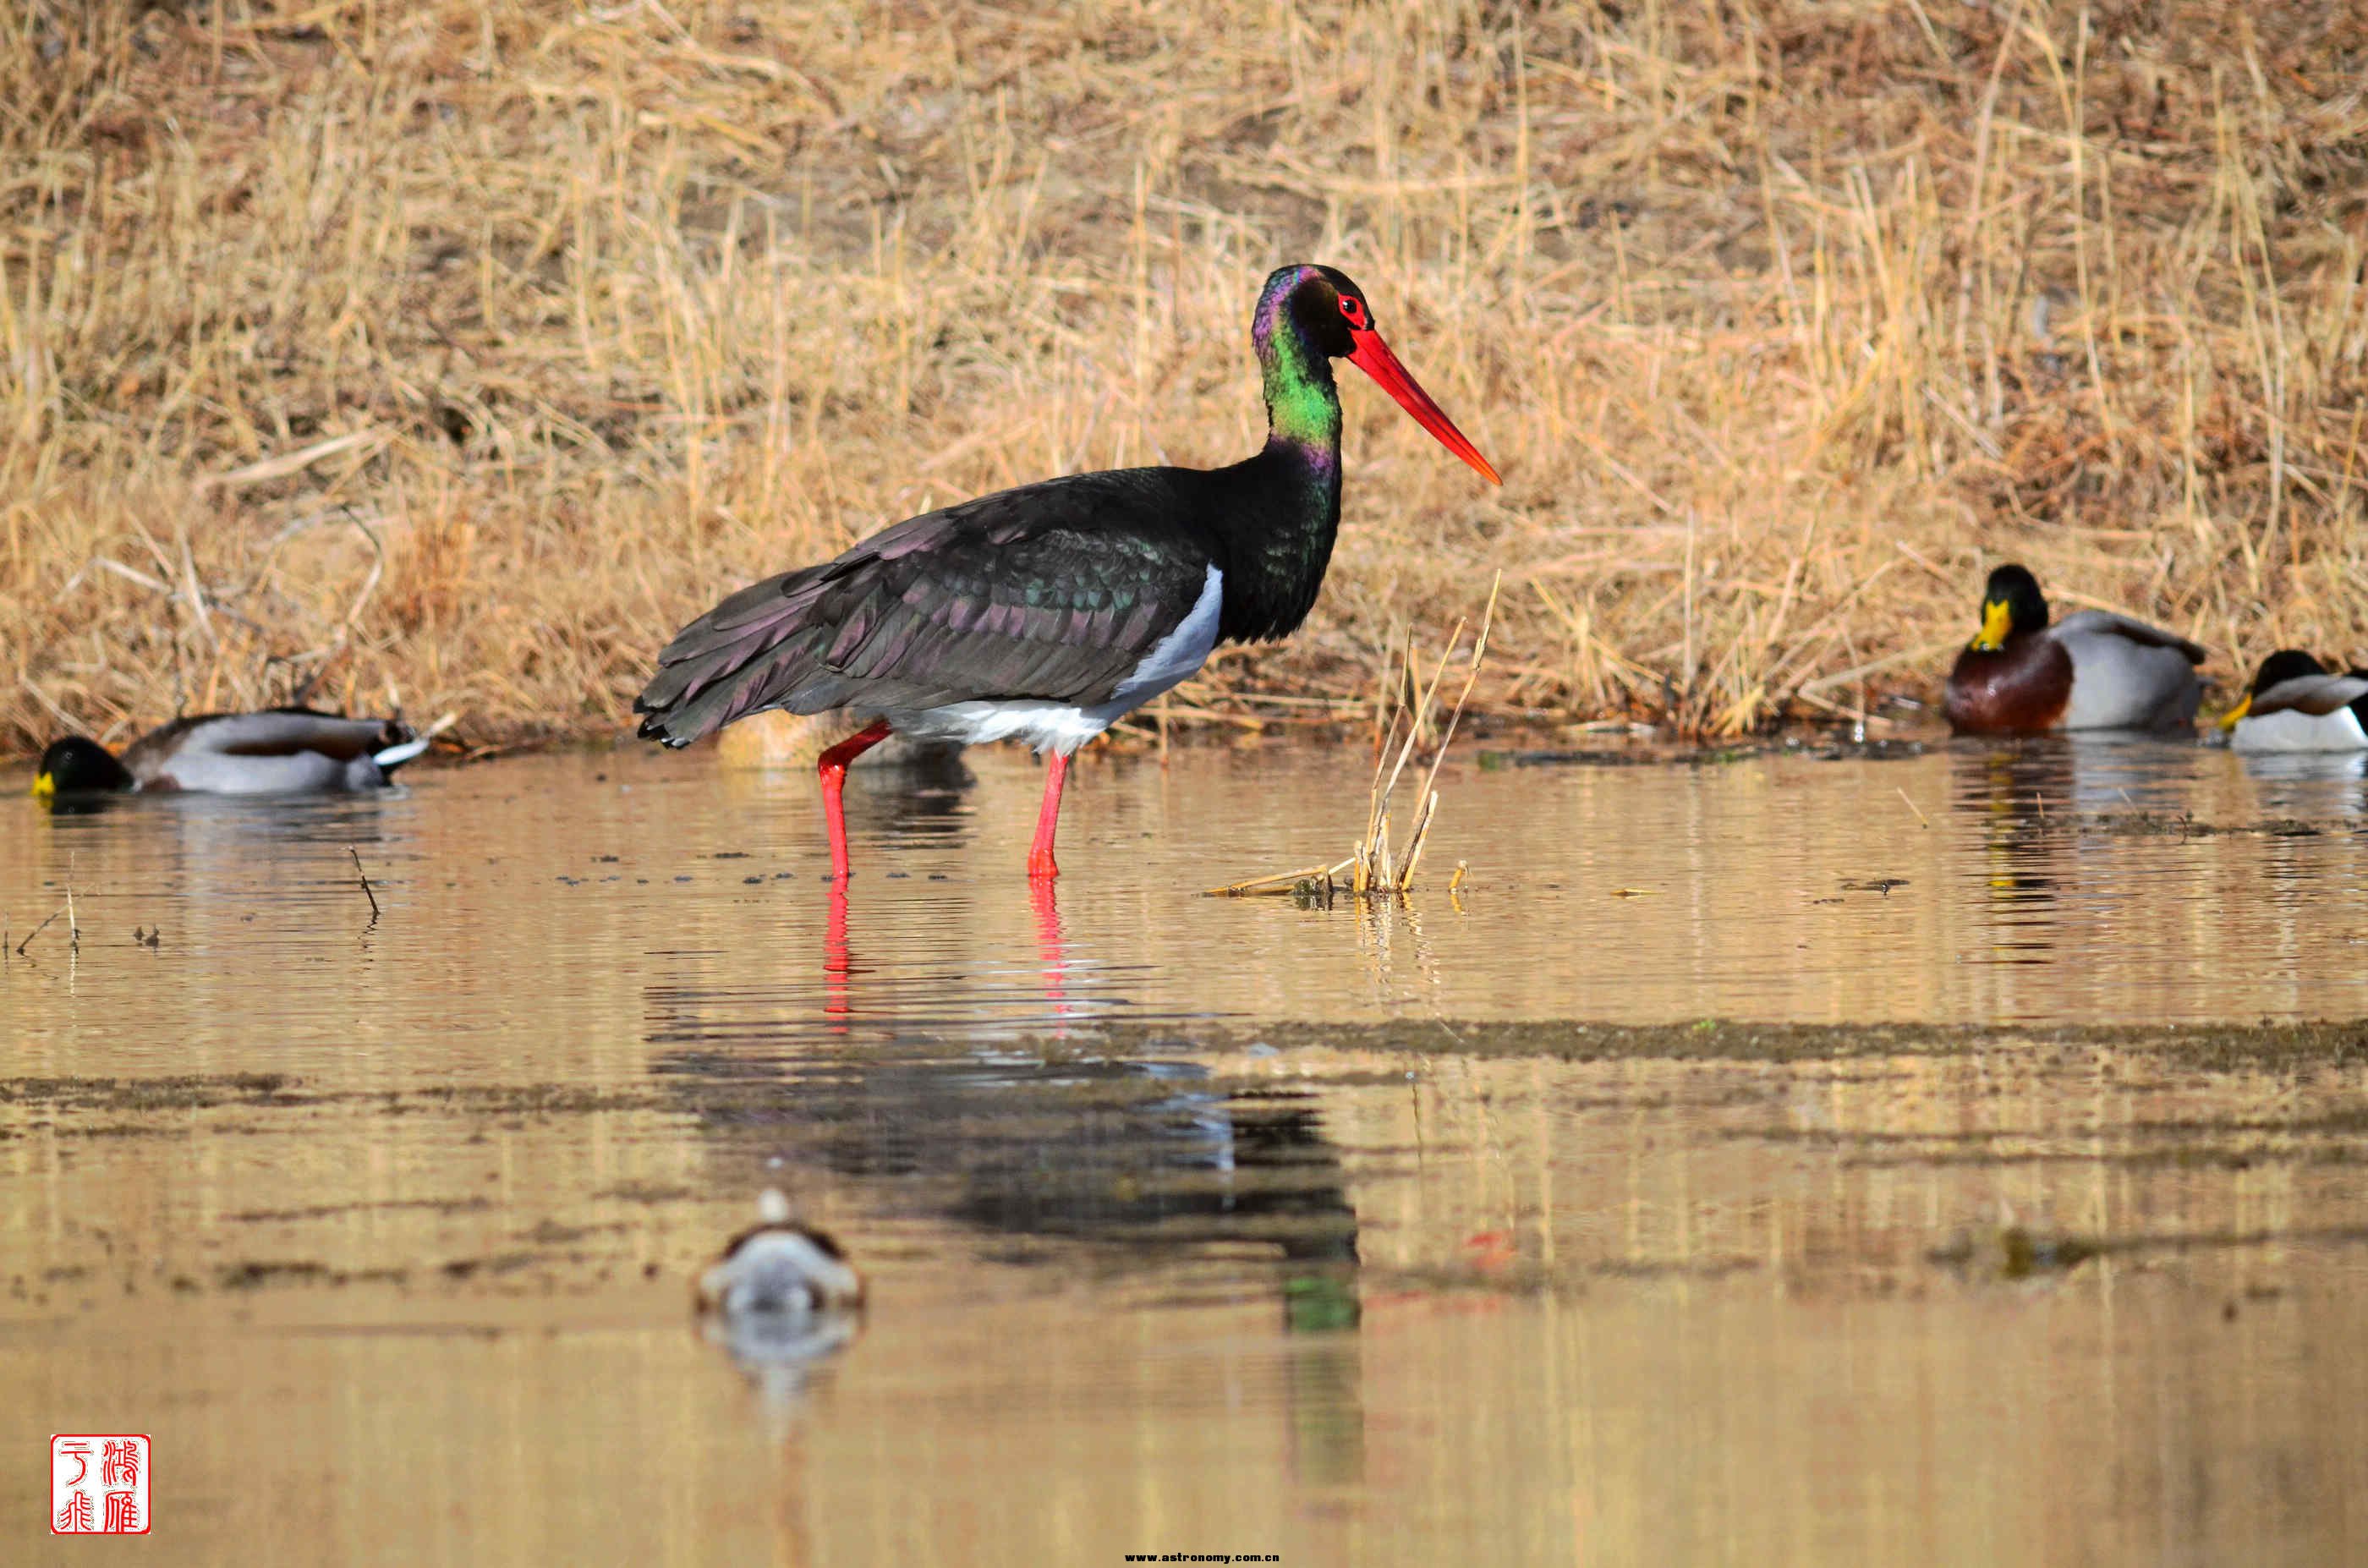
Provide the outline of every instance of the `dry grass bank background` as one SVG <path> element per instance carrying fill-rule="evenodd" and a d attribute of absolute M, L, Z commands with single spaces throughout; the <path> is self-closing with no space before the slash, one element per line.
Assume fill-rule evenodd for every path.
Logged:
<path fill-rule="evenodd" d="M 1258 279 L 1281 259 L 1326 259 L 1360 278 L 1401 353 L 1508 478 L 1491 494 L 1352 374 L 1347 521 L 1326 597 L 1295 643 L 1225 656 L 1178 706 L 1301 719 L 1370 698 L 1398 628 L 1438 635 L 1508 572 L 1484 706 L 1557 718 L 1639 711 L 1725 731 L 1889 689 L 1930 694 L 1996 559 L 2029 560 L 2062 603 L 2129 607 L 2200 638 L 2226 683 L 2276 644 L 2368 655 L 2363 539 L 2368 6 L 2039 1 L 1634 0 L 1574 5 L 859 4 L 28 0 L 0 17 L 0 749 L 289 696 L 460 717 L 475 740 L 614 731 L 663 638 L 723 591 L 944 501 L 1068 469 L 1243 456 L 1260 428 L 1246 321 Z"/>

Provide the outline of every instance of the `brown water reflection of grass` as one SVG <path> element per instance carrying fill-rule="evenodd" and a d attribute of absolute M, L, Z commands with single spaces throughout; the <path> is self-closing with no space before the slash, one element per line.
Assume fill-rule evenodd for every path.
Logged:
<path fill-rule="evenodd" d="M 0 697 L 0 750 L 28 749 L 67 722 L 117 734 L 175 711 L 286 697 L 460 715 L 472 738 L 611 731 L 665 634 L 723 590 L 946 500 L 1081 466 L 1234 459 L 1258 434 L 1243 326 L 1255 281 L 1280 259 L 1321 256 L 1361 278 L 1412 364 L 1510 479 L 1489 494 L 1354 384 L 1348 528 L 1317 622 L 1287 650 L 1229 653 L 1173 708 L 1283 722 L 1362 714 L 1405 623 L 1442 630 L 1505 567 L 1501 653 L 1482 703 L 1551 716 L 1657 710 L 1715 731 L 1857 702 L 1859 682 L 1929 688 L 1987 559 L 2029 558 L 2066 607 L 2100 601 L 2159 617 L 2212 646 L 2224 681 L 2275 644 L 2356 651 L 2368 636 L 2362 567 L 2360 18 L 2349 6 L 1908 5 L 1273 7 L 1191 0 L 1028 15 L 988 7 L 288 4 L 31 3 L 0 24 L 0 645 L 17 651 Z"/>

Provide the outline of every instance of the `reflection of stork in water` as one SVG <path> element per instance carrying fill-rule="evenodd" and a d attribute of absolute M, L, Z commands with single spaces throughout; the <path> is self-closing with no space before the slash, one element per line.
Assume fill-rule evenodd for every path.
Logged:
<path fill-rule="evenodd" d="M 858 971 L 849 937 L 850 913 L 846 881 L 834 879 L 827 891 L 824 951 L 825 1014 L 835 1021 L 827 1028 L 832 1034 L 846 1034 L 853 1011 L 853 982 Z M 1053 1038 L 1064 1038 L 1067 1030 L 1062 1022 L 1072 1011 L 1065 991 L 1066 949 L 1054 885 L 1050 879 L 1031 879 L 1030 903 L 1036 935 L 1045 1009 Z"/>
<path fill-rule="evenodd" d="M 1206 1066 L 1164 1055 L 1100 1056 L 1073 1019 L 1086 1006 L 1121 1005 L 1115 996 L 1082 1003 L 1069 996 L 1074 961 L 1051 879 L 1031 886 L 1040 1008 L 1017 1017 L 976 981 L 953 999 L 913 994 L 909 971 L 871 971 L 861 959 L 860 919 L 841 885 L 827 893 L 821 985 L 825 1037 L 865 1036 L 860 1073 L 837 1048 L 800 1047 L 794 1023 L 772 1032 L 724 1034 L 685 1019 L 680 1040 L 733 1043 L 728 1055 L 691 1048 L 656 1066 L 661 1077 L 700 1113 L 702 1085 L 715 1085 L 710 1127 L 809 1153 L 824 1165 L 850 1176 L 931 1177 L 928 1200 L 962 1221 L 994 1230 L 1166 1247 L 1178 1241 L 1270 1243 L 1286 1260 L 1355 1266 L 1357 1219 L 1312 1095 L 1236 1090 L 1212 1081 Z M 1052 1050 L 998 1051 L 998 1040 L 1026 1036 L 1055 1045 Z M 701 1006 L 695 992 L 670 994 L 669 1010 Z M 750 1095 L 752 1080 L 790 1092 Z"/>
<path fill-rule="evenodd" d="M 833 1206 L 883 1212 L 931 1210 L 978 1232 L 1059 1244 L 987 1253 L 1024 1264 L 1086 1252 L 1140 1270 L 1183 1296 L 1207 1289 L 1213 1270 L 1227 1300 L 1270 1294 L 1280 1327 L 1295 1339 L 1289 1386 L 1293 1471 L 1323 1483 L 1357 1481 L 1363 1474 L 1359 1218 L 1313 1093 L 1235 1088 L 1148 1041 L 1129 1055 L 1100 1054 L 1075 1014 L 1121 998 L 1067 995 L 1075 963 L 1050 878 L 1031 884 L 1040 1011 L 1025 1021 L 993 1014 L 1007 999 L 971 977 L 953 999 L 921 991 L 911 970 L 866 968 L 860 926 L 881 892 L 852 911 L 844 884 L 832 887 L 825 912 L 822 1038 L 801 1018 L 751 1024 L 745 992 L 727 993 L 734 1021 L 723 1027 L 700 1017 L 709 999 L 686 989 L 667 993 L 652 1072 L 717 1146 L 719 1168 L 804 1167 L 807 1180 L 854 1190 Z M 794 1390 L 807 1361 L 768 1375 Z M 731 1346 L 745 1368 L 755 1345 Z M 1275 1260 L 1265 1269 L 1244 1255 L 1260 1252 Z M 1042 1044 L 1002 1049 L 1022 1034 Z M 861 1030 L 860 1052 L 842 1042 Z"/>

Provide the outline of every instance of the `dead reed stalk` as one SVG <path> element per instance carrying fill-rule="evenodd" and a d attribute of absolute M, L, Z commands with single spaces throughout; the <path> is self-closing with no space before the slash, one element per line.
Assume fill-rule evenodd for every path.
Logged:
<path fill-rule="evenodd" d="M 1483 666 L 1502 585 L 1502 572 L 1495 577 L 1466 665 L 1463 682 L 1442 724 L 1436 718 L 1439 692 L 1460 647 L 1468 623 L 1459 619 L 1428 681 L 1419 679 L 1419 653 L 1409 635 L 1399 680 L 1388 684 L 1397 694 L 1376 753 L 1365 831 L 1348 858 L 1337 863 L 1258 878 L 1209 890 L 1211 895 L 1235 896 L 1308 891 L 1329 903 L 1342 882 L 1355 899 L 1403 898 L 1410 889 L 1440 804 L 1436 779 Z M 1437 736 L 1418 790 L 1413 823 L 1401 853 L 1394 853 L 1392 804 L 1399 783 L 1427 736 Z M 1458 861 L 1453 881 L 1459 889 L 1466 873 L 1465 862 Z"/>

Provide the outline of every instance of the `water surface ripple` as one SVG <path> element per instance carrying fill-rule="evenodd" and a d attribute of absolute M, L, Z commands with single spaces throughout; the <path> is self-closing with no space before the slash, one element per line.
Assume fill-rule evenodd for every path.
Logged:
<path fill-rule="evenodd" d="M 279 804 L 156 798 L 49 813 L 0 783 L 0 1533 L 12 1562 L 47 1553 L 40 1457 L 52 1430 L 153 1434 L 157 1547 L 188 1560 L 1113 1562 L 1129 1551 L 1279 1552 L 1285 1562 L 2337 1561 L 2361 1555 L 2368 1461 L 2368 1348 L 2356 1307 L 2368 1246 L 2361 1030 L 2308 1023 L 2368 1016 L 2359 759 L 2242 760 L 2216 749 L 2150 741 L 1827 750 L 1813 744 L 1650 762 L 1487 747 L 1447 769 L 1425 888 L 1403 906 L 1200 897 L 1210 885 L 1342 857 L 1366 813 L 1360 749 L 1267 746 L 1084 760 L 1072 783 L 1057 892 L 1020 876 L 1040 777 L 1025 756 L 981 753 L 951 776 L 860 770 L 849 785 L 856 882 L 830 888 L 811 778 L 632 749 L 422 771 L 384 797 Z M 706 1342 L 690 1324 L 688 1283 L 773 1185 L 871 1272 L 874 1306 L 851 1346 L 812 1361 Z"/>

